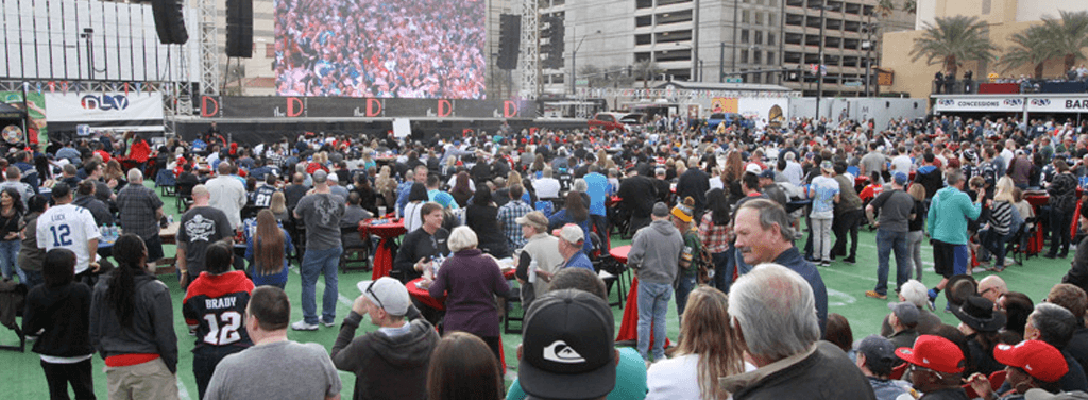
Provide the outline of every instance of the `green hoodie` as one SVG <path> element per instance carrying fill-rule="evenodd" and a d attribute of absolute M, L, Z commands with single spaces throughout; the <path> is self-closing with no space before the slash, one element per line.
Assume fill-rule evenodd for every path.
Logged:
<path fill-rule="evenodd" d="M 978 218 L 981 212 L 981 204 L 974 203 L 966 193 L 954 187 L 949 186 L 938 190 L 932 200 L 928 216 L 932 238 L 953 245 L 966 245 L 968 241 L 967 222 Z"/>

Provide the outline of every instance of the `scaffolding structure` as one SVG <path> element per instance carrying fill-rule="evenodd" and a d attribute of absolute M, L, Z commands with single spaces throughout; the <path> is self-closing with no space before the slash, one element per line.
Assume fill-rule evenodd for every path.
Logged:
<path fill-rule="evenodd" d="M 521 71 L 521 77 L 520 94 L 523 99 L 538 99 L 542 90 L 542 86 L 539 51 L 539 16 L 536 0 L 522 0 L 522 7 L 521 44 L 522 50 L 520 59 Z"/>

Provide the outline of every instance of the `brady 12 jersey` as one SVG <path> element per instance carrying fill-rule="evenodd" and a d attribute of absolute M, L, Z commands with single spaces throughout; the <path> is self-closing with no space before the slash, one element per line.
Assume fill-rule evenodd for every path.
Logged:
<path fill-rule="evenodd" d="M 183 305 L 183 314 L 190 331 L 196 336 L 195 349 L 207 346 L 232 346 L 249 347 L 253 344 L 244 326 L 244 315 L 254 284 L 245 276 L 243 271 L 231 271 L 217 276 L 204 272 L 189 285 Z"/>

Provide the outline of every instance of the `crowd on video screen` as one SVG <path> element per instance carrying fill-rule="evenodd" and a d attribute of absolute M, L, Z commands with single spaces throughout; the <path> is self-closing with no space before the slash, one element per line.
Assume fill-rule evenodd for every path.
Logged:
<path fill-rule="evenodd" d="M 373 0 L 281 0 L 276 2 L 275 45 L 276 92 L 282 96 L 400 98 L 486 99 L 485 83 L 486 1 L 416 0 L 390 3 Z"/>

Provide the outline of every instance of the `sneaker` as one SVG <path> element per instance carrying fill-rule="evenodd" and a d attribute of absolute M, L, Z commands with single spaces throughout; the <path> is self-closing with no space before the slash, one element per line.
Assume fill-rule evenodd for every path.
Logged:
<path fill-rule="evenodd" d="M 880 294 L 874 290 L 867 290 L 865 294 L 867 297 L 882 300 L 886 300 L 888 296 Z"/>
<path fill-rule="evenodd" d="M 322 321 L 322 323 L 325 327 L 330 328 L 332 328 L 336 326 L 336 324 L 335 319 L 334 321 L 328 322 Z"/>
<path fill-rule="evenodd" d="M 852 265 L 856 264 L 856 262 L 855 258 L 847 258 L 842 261 L 848 264 Z"/>
<path fill-rule="evenodd" d="M 301 320 L 295 322 L 291 324 L 291 329 L 298 331 L 316 331 L 320 328 L 318 324 L 310 324 L 304 321 L 306 320 Z"/>
<path fill-rule="evenodd" d="M 829 260 L 825 260 L 821 262 L 821 266 L 826 268 L 831 266 L 831 261 Z"/>

